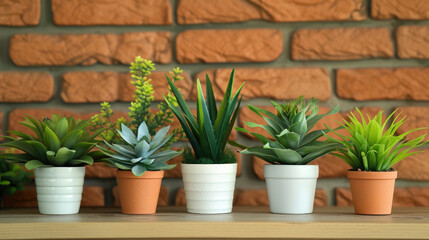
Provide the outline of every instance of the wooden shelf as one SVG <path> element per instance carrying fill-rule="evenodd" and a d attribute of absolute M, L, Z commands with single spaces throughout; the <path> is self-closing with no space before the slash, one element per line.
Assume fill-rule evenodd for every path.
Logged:
<path fill-rule="evenodd" d="M 159 208 L 158 213 L 154 215 L 122 215 L 119 209 L 108 209 L 102 208 L 96 209 L 81 209 L 81 213 L 76 215 L 39 215 L 37 209 L 0 209 L 0 239 L 134 239 L 157 238 L 224 238 L 235 239 L 239 238 L 250 239 L 354 239 L 429 239 L 429 208 L 395 208 L 392 215 L 386 216 L 373 216 L 353 215 L 353 208 L 325 207 L 315 209 L 315 213 L 306 215 L 290 215 L 270 214 L 268 208 L 234 208 L 233 214 L 208 215 L 190 214 L 186 213 L 185 208 Z"/>

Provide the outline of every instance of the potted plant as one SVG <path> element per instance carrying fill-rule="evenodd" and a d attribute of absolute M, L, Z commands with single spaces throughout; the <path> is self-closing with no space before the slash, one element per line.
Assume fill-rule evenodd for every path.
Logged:
<path fill-rule="evenodd" d="M 26 171 L 19 165 L 10 163 L 0 158 L 0 206 L 4 196 L 15 194 L 13 193 L 18 190 L 23 190 L 25 189 L 24 185 L 31 180 L 30 179 Z"/>
<path fill-rule="evenodd" d="M 397 171 L 391 168 L 397 163 L 403 159 L 419 152 L 412 152 L 410 151 L 428 142 L 424 141 L 425 135 L 412 139 L 407 138 L 407 135 L 419 129 L 413 129 L 401 134 L 396 133 L 397 130 L 405 121 L 406 116 L 399 120 L 400 113 L 393 120 L 388 128 L 388 121 L 394 115 L 395 111 L 384 121 L 382 119 L 383 112 L 381 111 L 373 118 L 365 119 L 359 109 L 356 109 L 360 116 L 360 121 L 352 112 L 348 120 L 344 120 L 343 126 L 348 132 L 350 136 L 345 136 L 333 131 L 340 139 L 339 140 L 329 137 L 331 141 L 341 144 L 342 148 L 338 148 L 336 153 L 331 153 L 342 159 L 352 167 L 347 173 L 350 184 L 355 212 L 356 214 L 379 215 L 386 215 L 391 213 L 394 188 Z"/>
<path fill-rule="evenodd" d="M 173 168 L 177 165 L 169 165 L 165 162 L 181 154 L 181 152 L 170 150 L 164 146 L 172 139 L 173 133 L 167 136 L 170 126 L 160 129 L 152 138 L 145 122 L 142 122 L 139 127 L 136 136 L 131 129 L 122 124 L 122 131 L 117 130 L 125 144 L 110 144 L 104 140 L 104 142 L 111 150 L 98 146 L 108 158 L 102 159 L 107 165 L 118 168 L 117 174 L 121 203 L 122 213 L 127 214 L 154 214 L 156 211 L 162 179 L 164 175 L 164 170 L 168 170 Z"/>
<path fill-rule="evenodd" d="M 237 168 L 236 159 L 229 154 L 225 150 L 227 142 L 237 116 L 242 97 L 238 97 L 243 86 L 242 84 L 233 96 L 234 69 L 230 77 L 223 99 L 219 108 L 217 108 L 212 86 L 210 79 L 206 75 L 206 91 L 207 97 L 205 100 L 200 81 L 197 79 L 197 115 L 194 116 L 184 99 L 172 81 L 166 76 L 167 80 L 172 91 L 177 100 L 178 108 L 170 99 L 165 98 L 167 103 L 179 121 L 192 147 L 194 153 L 190 157 L 186 157 L 181 165 L 188 212 L 209 214 L 226 213 L 231 213 Z"/>
<path fill-rule="evenodd" d="M 338 148 L 338 144 L 319 140 L 318 139 L 323 136 L 323 130 L 315 130 L 310 132 L 317 122 L 327 115 L 333 114 L 339 111 L 338 105 L 325 114 L 318 114 L 318 110 L 317 100 L 313 98 L 308 104 L 302 97 L 284 104 L 272 103 L 278 113 L 274 114 L 266 110 L 249 105 L 250 109 L 266 121 L 268 125 L 262 125 L 251 122 L 245 122 L 248 127 L 262 127 L 271 137 L 271 139 L 257 133 L 251 133 L 258 141 L 262 143 L 262 146 L 249 147 L 241 146 L 245 149 L 240 152 L 246 154 L 251 154 L 264 160 L 271 164 L 264 165 L 264 175 L 266 179 L 270 208 L 271 213 L 294 214 L 301 214 L 312 213 L 317 180 L 318 176 L 318 165 L 306 165 L 310 162 Z M 243 128 L 236 129 L 243 132 L 250 132 Z"/>
<path fill-rule="evenodd" d="M 87 129 L 89 121 L 76 120 L 72 117 L 61 117 L 54 114 L 51 119 L 45 118 L 41 121 L 29 116 L 22 124 L 30 129 L 35 133 L 35 137 L 18 131 L 10 131 L 8 132 L 17 136 L 17 137 L 4 136 L 11 141 L 0 144 L 0 146 L 15 148 L 22 151 L 24 153 L 6 153 L 1 155 L 1 158 L 14 162 L 25 164 L 26 169 L 30 170 L 35 169 L 35 179 L 39 211 L 43 214 L 75 214 L 79 211 L 82 194 L 85 171 L 85 165 L 91 164 L 103 154 L 99 151 L 94 151 L 90 152 L 96 145 L 95 138 L 100 131 L 91 135 Z"/>

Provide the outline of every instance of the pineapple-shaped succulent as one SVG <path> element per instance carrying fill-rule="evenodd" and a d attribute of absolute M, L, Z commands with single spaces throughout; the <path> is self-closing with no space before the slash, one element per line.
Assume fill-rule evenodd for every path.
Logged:
<path fill-rule="evenodd" d="M 161 129 L 152 137 L 145 122 L 142 122 L 137 129 L 137 137 L 133 131 L 123 124 L 121 126 L 121 131 L 117 130 L 124 142 L 124 144 L 111 144 L 104 142 L 111 150 L 98 146 L 108 157 L 101 160 L 108 165 L 123 170 L 131 170 L 135 176 L 142 176 L 147 170 L 151 171 L 168 170 L 173 168 L 177 165 L 170 165 L 165 162 L 181 154 L 181 152 L 165 149 L 165 145 L 174 134 L 167 135 L 169 130 L 170 126 L 165 127 Z"/>
<path fill-rule="evenodd" d="M 272 103 L 278 114 L 271 113 L 270 111 L 249 105 L 250 109 L 261 117 L 266 121 L 267 125 L 262 125 L 251 122 L 245 122 L 248 127 L 262 127 L 271 137 L 271 139 L 257 133 L 250 133 L 262 143 L 262 146 L 248 147 L 240 153 L 250 154 L 254 155 L 270 163 L 275 164 L 304 165 L 334 150 L 340 146 L 339 144 L 325 141 L 317 141 L 328 130 L 318 130 L 310 131 L 320 119 L 327 115 L 333 114 L 339 111 L 338 105 L 325 114 L 318 114 L 319 109 L 317 104 L 317 100 L 313 98 L 308 104 L 302 97 L 284 104 Z M 241 128 L 236 129 L 243 132 L 249 132 L 248 130 Z"/>
<path fill-rule="evenodd" d="M 52 119 L 45 118 L 41 121 L 35 118 L 30 116 L 21 124 L 32 130 L 36 134 L 33 136 L 17 131 L 8 131 L 18 137 L 3 136 L 11 141 L 0 144 L 0 146 L 18 149 L 25 153 L 7 153 L 0 155 L 0 159 L 5 159 L 13 162 L 25 164 L 25 167 L 29 170 L 45 166 L 63 167 L 80 166 L 92 163 L 103 155 L 100 151 L 94 151 L 90 152 L 96 145 L 95 137 L 99 134 L 100 130 L 91 135 L 87 129 L 89 125 L 89 121 L 85 120 L 81 120 L 75 121 L 74 117 L 61 117 L 57 114 L 53 114 Z"/>

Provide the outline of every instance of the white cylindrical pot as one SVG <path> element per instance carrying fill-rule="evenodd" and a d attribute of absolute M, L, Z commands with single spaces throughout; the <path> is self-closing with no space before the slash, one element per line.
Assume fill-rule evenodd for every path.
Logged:
<path fill-rule="evenodd" d="M 85 167 L 43 167 L 35 169 L 35 178 L 39 212 L 42 214 L 75 214 L 79 212 L 82 195 L 85 171 Z"/>
<path fill-rule="evenodd" d="M 232 211 L 232 207 L 235 185 L 237 169 L 237 163 L 231 164 L 181 164 L 186 200 L 187 211 L 191 213 L 212 214 L 229 213 Z"/>
<path fill-rule="evenodd" d="M 307 214 L 313 212 L 313 208 L 316 186 L 318 175 L 319 174 L 318 165 L 264 165 L 264 175 L 266 179 L 270 208 L 271 213 L 290 214 Z"/>

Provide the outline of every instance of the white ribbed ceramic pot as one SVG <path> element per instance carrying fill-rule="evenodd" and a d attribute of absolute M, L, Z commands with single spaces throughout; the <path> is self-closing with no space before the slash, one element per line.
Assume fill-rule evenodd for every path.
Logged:
<path fill-rule="evenodd" d="M 232 207 L 235 185 L 237 169 L 237 163 L 230 164 L 181 164 L 186 200 L 187 211 L 191 213 L 210 214 L 230 213 L 232 211 Z"/>
<path fill-rule="evenodd" d="M 35 169 L 35 178 L 37 195 L 39 212 L 42 214 L 75 214 L 79 212 L 82 195 L 85 171 L 85 167 L 43 167 Z"/>
<path fill-rule="evenodd" d="M 316 186 L 319 171 L 317 165 L 268 165 L 264 165 L 264 176 L 266 179 L 270 208 L 271 213 L 290 214 L 307 214 L 313 212 L 313 208 Z"/>

